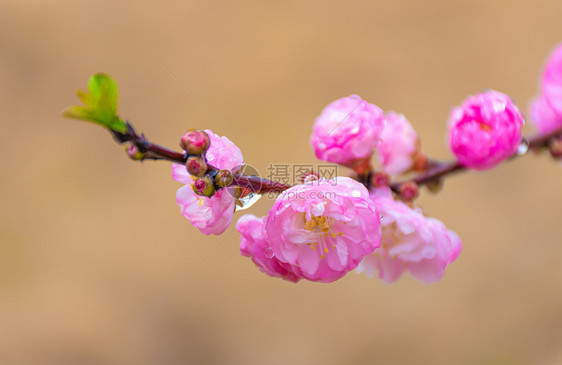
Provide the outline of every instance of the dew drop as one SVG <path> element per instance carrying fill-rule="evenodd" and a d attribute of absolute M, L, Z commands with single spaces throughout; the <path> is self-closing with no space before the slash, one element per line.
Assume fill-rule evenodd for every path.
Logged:
<path fill-rule="evenodd" d="M 242 203 L 242 206 L 236 205 L 236 211 L 243 210 L 247 209 L 254 205 L 261 197 L 261 194 L 254 193 L 250 193 L 244 197 L 240 198 L 239 199 L 240 203 Z"/>
<path fill-rule="evenodd" d="M 529 144 L 527 140 L 523 138 L 520 144 L 517 149 L 517 155 L 523 155 L 527 153 L 529 146 Z"/>
<path fill-rule="evenodd" d="M 271 248 L 269 247 L 265 249 L 264 253 L 266 257 L 271 259 L 272 258 L 274 257 L 274 254 Z"/>

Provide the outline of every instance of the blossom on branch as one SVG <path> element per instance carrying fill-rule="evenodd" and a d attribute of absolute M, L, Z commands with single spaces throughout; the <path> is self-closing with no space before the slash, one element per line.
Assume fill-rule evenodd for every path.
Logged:
<path fill-rule="evenodd" d="M 331 282 L 343 277 L 347 272 L 356 268 L 362 258 L 381 245 L 381 234 L 380 217 L 377 209 L 370 199 L 367 189 L 361 184 L 347 177 L 338 177 L 332 180 L 321 179 L 292 187 L 279 195 L 267 216 L 265 223 L 265 231 L 274 256 L 280 261 L 286 263 L 299 270 L 302 277 L 312 281 Z"/>
<path fill-rule="evenodd" d="M 391 111 L 385 114 L 385 119 L 386 123 L 382 133 L 380 142 L 376 149 L 378 159 L 383 171 L 391 175 L 397 175 L 406 172 L 412 168 L 414 163 L 414 159 L 419 152 L 420 142 L 417 133 L 408 120 L 402 115 Z"/>
<path fill-rule="evenodd" d="M 186 184 L 176 192 L 176 201 L 181 209 L 181 214 L 189 220 L 192 225 L 198 228 L 204 234 L 209 235 L 211 234 L 218 235 L 224 232 L 232 222 L 233 216 L 235 209 L 235 199 L 231 192 L 226 189 L 220 189 L 212 197 L 207 197 L 195 194 L 193 190 L 194 179 L 186 169 L 186 165 L 172 164 L 172 178 L 177 181 Z M 243 163 L 243 158 L 240 149 L 226 137 L 222 137 L 217 135 L 210 130 L 205 130 L 210 139 L 210 146 L 206 152 L 206 159 L 208 164 L 220 169 L 230 170 L 239 168 Z"/>
<path fill-rule="evenodd" d="M 310 141 L 317 158 L 353 169 L 352 177 L 319 178 L 320 174 L 309 168 L 302 173 L 302 183 L 294 186 L 240 171 L 244 162 L 241 150 L 227 138 L 219 136 L 209 130 L 188 129 L 180 139 L 181 153 L 149 141 L 144 134 L 136 132 L 131 123 L 117 116 L 117 84 L 109 75 L 100 73 L 91 76 L 87 91 L 77 91 L 83 105 L 70 106 L 64 112 L 64 116 L 90 121 L 107 129 L 118 143 L 127 143 L 126 155 L 134 161 L 163 160 L 172 162 L 172 178 L 185 185 L 177 190 L 176 200 L 184 217 L 204 234 L 222 234 L 232 222 L 236 204 L 246 209 L 264 194 L 279 194 L 266 216 L 261 218 L 251 215 L 242 216 L 235 227 L 241 235 L 240 254 L 250 258 L 261 272 L 295 283 L 302 279 L 327 283 L 337 280 L 353 269 L 377 277 L 388 284 L 394 282 L 406 271 L 425 284 L 440 280 L 449 264 L 456 260 L 462 249 L 461 239 L 439 220 L 425 216 L 413 203 L 423 186 L 436 193 L 447 175 L 469 169 L 482 170 L 490 169 L 509 157 L 522 156 L 527 149 L 538 152 L 548 149 L 553 158 L 562 159 L 562 43 L 550 55 L 541 79 L 541 93 L 530 103 L 530 113 L 540 133 L 525 140 L 521 146 L 524 117 L 510 97 L 500 92 L 491 90 L 470 97 L 452 111 L 449 121 L 448 143 L 457 160 L 441 162 L 427 157 L 420 152 L 421 142 L 415 130 L 403 115 L 382 110 L 354 95 L 337 100 L 328 105 L 316 119 Z M 371 158 L 376 151 L 381 169 L 373 169 Z M 394 177 L 411 171 L 417 173 L 395 182 Z"/>
<path fill-rule="evenodd" d="M 354 161 L 369 158 L 372 154 L 379 141 L 384 125 L 384 115 L 380 108 L 363 100 L 357 94 L 334 101 L 325 108 L 320 116 L 316 118 L 310 143 L 312 144 L 316 157 L 324 161 L 343 164 L 348 164 Z"/>
<path fill-rule="evenodd" d="M 462 165 L 472 169 L 481 170 L 490 169 L 515 153 L 522 139 L 521 130 L 524 123 L 524 119 L 521 113 L 509 96 L 497 91 L 490 90 L 470 97 L 465 100 L 463 104 L 452 111 L 449 122 L 449 144 L 452 151 Z"/>
<path fill-rule="evenodd" d="M 370 193 L 373 202 L 379 210 L 382 218 L 382 246 L 365 257 L 357 269 L 358 272 L 365 272 L 370 276 L 378 275 L 381 280 L 387 283 L 391 283 L 397 280 L 405 271 L 409 271 L 412 275 L 427 285 L 441 279 L 447 266 L 457 258 L 462 248 L 461 240 L 455 233 L 447 229 L 442 222 L 432 218 L 425 217 L 419 209 L 412 209 L 405 204 L 394 199 L 389 188 L 377 188 Z"/>

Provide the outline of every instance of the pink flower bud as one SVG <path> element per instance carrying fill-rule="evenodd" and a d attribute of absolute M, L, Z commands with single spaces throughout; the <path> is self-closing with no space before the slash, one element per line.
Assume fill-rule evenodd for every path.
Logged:
<path fill-rule="evenodd" d="M 419 154 L 420 141 L 416 132 L 410 123 L 403 115 L 392 112 L 388 112 L 385 117 L 386 123 L 381 136 L 381 141 L 377 149 L 377 156 L 382 167 L 383 171 L 391 175 L 397 175 L 409 171 L 413 166 L 415 157 Z"/>
<path fill-rule="evenodd" d="M 200 176 L 204 175 L 207 171 L 208 167 L 205 158 L 201 156 L 198 156 L 194 155 L 196 156 L 191 156 L 187 159 L 186 164 L 186 168 L 189 173 L 193 176 Z"/>
<path fill-rule="evenodd" d="M 461 164 L 472 169 L 481 170 L 492 168 L 515 153 L 521 141 L 521 132 L 524 122 L 523 116 L 517 107 L 508 96 L 500 92 L 492 90 L 469 97 L 461 106 L 452 111 L 449 122 L 449 140 L 450 148 Z"/>
<path fill-rule="evenodd" d="M 380 139 L 384 124 L 384 115 L 380 108 L 363 100 L 357 94 L 334 101 L 328 105 L 316 119 L 313 129 L 313 133 L 310 141 L 313 147 L 316 157 L 325 161 L 342 164 L 347 164 L 355 160 L 369 158 Z"/>
<path fill-rule="evenodd" d="M 311 281 L 330 282 L 337 280 L 356 267 L 363 257 L 380 246 L 380 218 L 377 209 L 370 199 L 366 188 L 361 184 L 347 177 L 338 177 L 334 180 L 322 179 L 293 187 L 280 194 L 268 214 L 265 225 L 265 229 L 272 252 L 279 261 L 290 265 L 295 270 L 300 270 L 300 275 Z"/>
<path fill-rule="evenodd" d="M 180 147 L 184 149 L 189 155 L 201 155 L 205 153 L 208 149 L 210 145 L 210 139 L 208 135 L 205 131 L 194 129 L 189 129 L 181 138 L 180 143 Z"/>

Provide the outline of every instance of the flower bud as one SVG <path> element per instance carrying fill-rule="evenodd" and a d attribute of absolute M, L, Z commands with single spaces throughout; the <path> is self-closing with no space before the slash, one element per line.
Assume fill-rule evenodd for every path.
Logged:
<path fill-rule="evenodd" d="M 412 167 L 414 171 L 421 172 L 425 171 L 428 166 L 429 162 L 427 157 L 422 153 L 418 152 L 414 155 L 413 159 L 413 163 Z"/>
<path fill-rule="evenodd" d="M 210 145 L 210 139 L 208 135 L 205 131 L 194 129 L 189 129 L 181 138 L 180 143 L 180 147 L 186 151 L 190 155 L 201 155 L 206 152 Z"/>
<path fill-rule="evenodd" d="M 369 159 L 378 143 L 385 123 L 383 111 L 378 107 L 363 100 L 357 94 L 334 101 L 329 104 L 315 121 L 313 128 L 313 133 L 310 140 L 317 158 L 324 161 L 346 165 L 355 160 Z"/>
<path fill-rule="evenodd" d="M 552 157 L 556 159 L 561 159 L 562 157 L 562 139 L 560 138 L 555 138 L 550 142 L 549 147 L 549 151 Z"/>
<path fill-rule="evenodd" d="M 139 161 L 144 159 L 146 155 L 145 153 L 141 152 L 138 148 L 138 147 L 133 144 L 128 144 L 125 149 L 126 152 L 129 158 L 133 160 Z"/>
<path fill-rule="evenodd" d="M 506 94 L 491 90 L 486 92 L 470 97 L 460 106 L 454 109 L 451 115 L 449 123 L 449 143 L 452 151 L 463 166 L 479 170 L 485 170 L 495 166 L 515 153 L 522 139 L 521 132 L 524 122 L 523 116 L 513 101 Z"/>
<path fill-rule="evenodd" d="M 231 171 L 227 170 L 219 170 L 216 176 L 215 177 L 215 183 L 220 187 L 225 187 L 231 185 L 233 181 L 233 175 Z"/>
<path fill-rule="evenodd" d="M 419 191 L 418 186 L 415 182 L 406 182 L 402 184 L 401 184 L 399 188 L 399 197 L 406 201 L 411 201 L 415 199 L 418 195 Z"/>
<path fill-rule="evenodd" d="M 191 156 L 187 159 L 186 164 L 186 168 L 189 173 L 193 176 L 200 176 L 204 175 L 207 171 L 208 167 L 205 158 L 201 156 Z"/>
<path fill-rule="evenodd" d="M 371 185 L 374 187 L 378 187 L 389 186 L 390 182 L 390 176 L 386 173 L 382 171 L 381 172 L 377 172 L 371 175 Z"/>
<path fill-rule="evenodd" d="M 213 179 L 208 175 L 204 175 L 200 177 L 195 177 L 192 186 L 193 191 L 198 195 L 208 197 L 212 197 L 215 192 L 214 184 L 213 183 Z"/>

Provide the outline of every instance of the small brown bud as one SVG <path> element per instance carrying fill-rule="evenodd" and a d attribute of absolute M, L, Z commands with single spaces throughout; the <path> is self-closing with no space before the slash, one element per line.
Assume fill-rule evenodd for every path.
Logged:
<path fill-rule="evenodd" d="M 371 175 L 371 185 L 374 187 L 380 187 L 389 186 L 390 182 L 390 176 L 386 173 L 382 171 L 381 172 L 377 172 Z"/>
<path fill-rule="evenodd" d="M 208 149 L 210 145 L 210 139 L 207 133 L 201 130 L 190 129 L 181 137 L 180 142 L 180 147 L 186 151 L 188 155 L 203 155 Z"/>
<path fill-rule="evenodd" d="M 201 156 L 191 156 L 187 159 L 186 164 L 186 168 L 189 173 L 193 176 L 200 176 L 204 175 L 207 171 L 208 167 L 205 158 Z"/>
<path fill-rule="evenodd" d="M 225 187 L 231 185 L 233 181 L 233 175 L 231 171 L 227 170 L 219 170 L 216 176 L 215 177 L 215 183 L 220 187 Z"/>
<path fill-rule="evenodd" d="M 141 152 L 138 148 L 138 147 L 133 144 L 128 144 L 125 149 L 126 152 L 129 158 L 133 160 L 139 161 L 144 159 L 146 155 L 146 154 Z"/>
<path fill-rule="evenodd" d="M 413 162 L 412 166 L 413 170 L 418 172 L 425 171 L 427 167 L 428 163 L 428 159 L 421 151 L 417 151 L 413 157 Z"/>
<path fill-rule="evenodd" d="M 194 178 L 194 181 L 192 185 L 192 189 L 196 194 L 201 196 L 210 197 L 214 195 L 215 191 L 213 180 L 209 175 L 202 175 L 204 176 Z"/>
<path fill-rule="evenodd" d="M 418 186 L 415 182 L 406 182 L 400 185 L 399 190 L 399 195 L 403 200 L 407 201 L 411 201 L 415 199 L 418 195 L 419 191 Z"/>
<path fill-rule="evenodd" d="M 561 159 L 562 157 L 562 139 L 558 138 L 555 138 L 550 142 L 549 147 L 549 151 L 552 157 L 556 159 Z"/>

